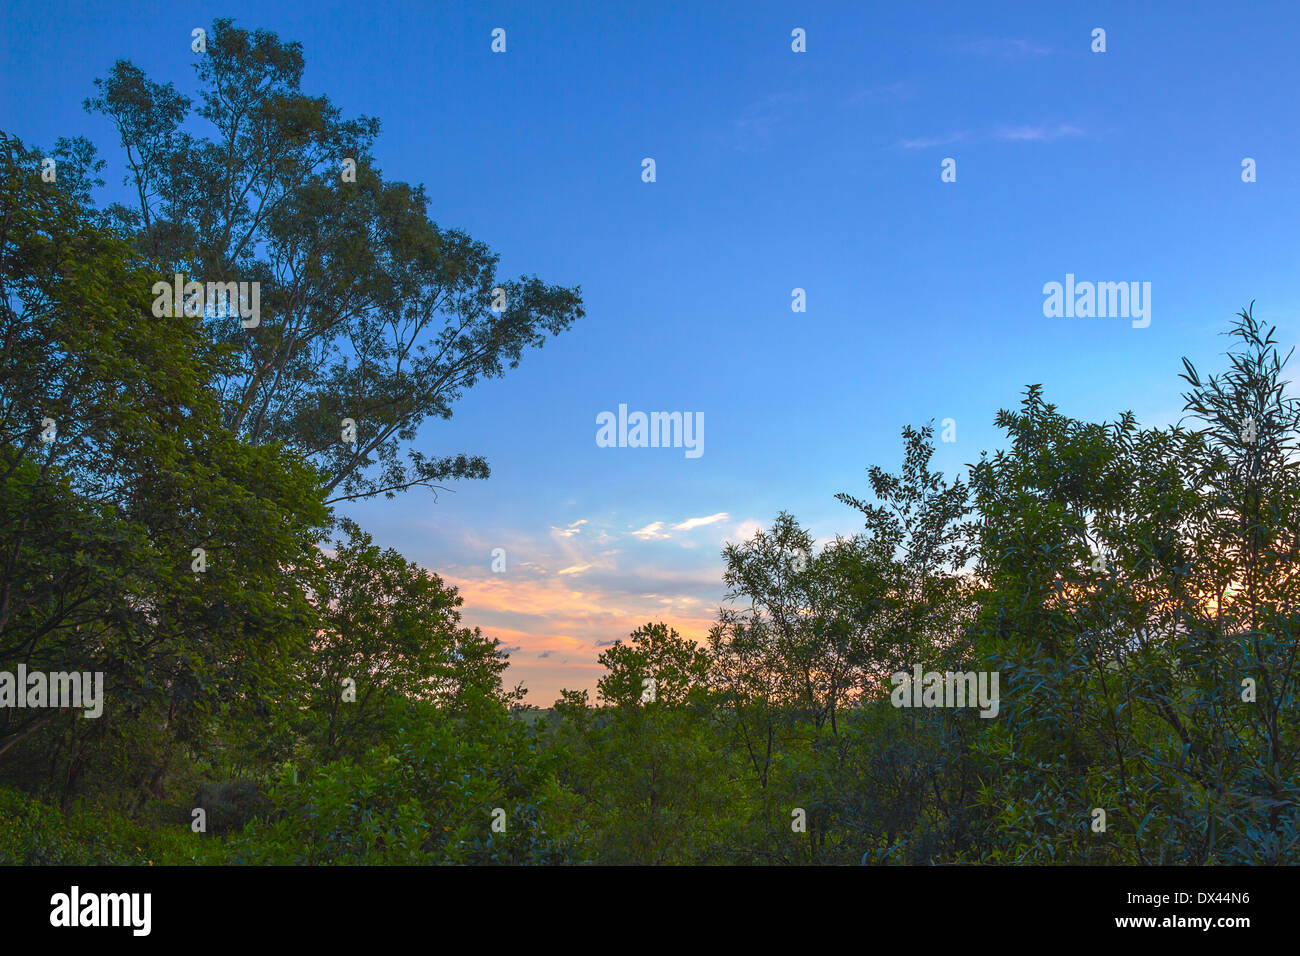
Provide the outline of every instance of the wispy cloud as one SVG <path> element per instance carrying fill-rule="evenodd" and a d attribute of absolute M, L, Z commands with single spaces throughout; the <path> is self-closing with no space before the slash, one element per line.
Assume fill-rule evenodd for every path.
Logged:
<path fill-rule="evenodd" d="M 581 519 L 563 528 L 559 528 L 555 526 L 551 526 L 552 531 L 561 537 L 571 537 L 580 533 L 580 526 L 587 523 L 587 519 Z"/>
<path fill-rule="evenodd" d="M 739 150 L 764 149 L 770 145 L 775 129 L 782 124 L 787 124 L 792 118 L 794 105 L 805 100 L 802 95 L 789 92 L 777 91 L 747 105 L 732 123 L 732 144 Z"/>
<path fill-rule="evenodd" d="M 613 516 L 594 516 L 566 526 L 540 523 L 535 533 L 485 534 L 480 528 L 465 532 L 464 551 L 487 553 L 488 546 L 503 546 L 511 559 L 503 572 L 494 571 L 489 562 L 441 568 L 441 575 L 463 597 L 463 621 L 502 641 L 511 651 L 511 667 L 505 678 L 509 685 L 522 681 L 529 689 L 529 701 L 547 707 L 564 687 L 591 689 L 603 671 L 597 660 L 598 652 L 648 622 L 663 621 L 691 640 L 705 641 L 726 593 L 718 550 L 725 541 L 746 537 L 761 525 L 753 519 L 737 521 L 728 511 L 624 525 Z M 562 534 L 581 526 L 581 534 Z"/>
<path fill-rule="evenodd" d="M 1031 124 L 999 127 L 982 136 L 971 136 L 964 131 L 941 136 L 913 138 L 900 141 L 899 146 L 905 149 L 926 149 L 962 142 L 977 142 L 981 140 L 993 140 L 1003 142 L 1048 142 L 1067 138 L 1088 136 L 1087 130 L 1072 123 L 1055 123 Z"/>
<path fill-rule="evenodd" d="M 632 536 L 644 541 L 659 540 L 665 540 L 672 537 L 671 532 L 685 532 L 726 521 L 729 517 L 728 512 L 721 512 L 706 516 L 688 518 L 670 526 L 664 521 L 660 520 L 654 521 L 639 529 L 627 532 Z"/>
<path fill-rule="evenodd" d="M 727 520 L 729 516 L 727 512 L 721 512 L 706 517 L 690 518 L 672 526 L 673 530 L 678 531 L 688 531 L 700 527 L 706 526 Z"/>
<path fill-rule="evenodd" d="M 848 107 L 860 105 L 864 103 L 905 98 L 907 91 L 905 84 L 900 81 L 861 88 L 853 93 L 844 100 L 843 106 Z"/>
<path fill-rule="evenodd" d="M 899 145 L 906 149 L 915 149 L 930 148 L 947 145 L 965 140 L 968 135 L 964 132 L 958 132 L 942 136 L 908 139 L 901 141 Z"/>
<path fill-rule="evenodd" d="M 1069 137 L 1081 136 L 1085 135 L 1084 130 L 1072 124 L 1064 123 L 1055 124 L 1025 125 L 1000 128 L 993 133 L 993 138 L 1005 141 L 1049 141 Z"/>
<path fill-rule="evenodd" d="M 997 37 L 983 37 L 981 38 L 962 38 L 957 41 L 958 49 L 976 55 L 1012 59 L 1049 55 L 1053 52 L 1052 48 L 1030 39 Z"/>
<path fill-rule="evenodd" d="M 444 576 L 464 597 L 463 618 L 466 624 L 479 627 L 515 650 L 506 679 L 510 685 L 521 680 L 528 688 L 530 702 L 547 707 L 563 687 L 591 689 L 602 672 L 595 648 L 607 647 L 647 622 L 663 621 L 691 640 L 705 640 L 725 591 L 715 561 L 691 571 L 641 561 L 622 568 L 590 569 L 581 576 L 553 574 L 524 576 L 513 571 L 505 575 L 479 571 L 472 577 Z"/>

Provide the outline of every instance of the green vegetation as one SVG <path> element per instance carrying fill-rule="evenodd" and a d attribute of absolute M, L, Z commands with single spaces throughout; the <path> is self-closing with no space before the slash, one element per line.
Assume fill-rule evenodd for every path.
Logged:
<path fill-rule="evenodd" d="M 462 624 L 457 591 L 333 513 L 333 503 L 488 474 L 480 457 L 425 458 L 406 447 L 423 420 L 449 416 L 455 399 L 583 315 L 579 290 L 498 279 L 487 247 L 427 220 L 421 190 L 379 178 L 368 151 L 378 123 L 343 120 L 327 100 L 302 95 L 299 46 L 218 20 L 199 68 L 212 141 L 181 131 L 189 101 L 120 62 L 88 105 L 116 121 L 140 205 L 96 210 L 89 199 L 100 164 L 86 141 L 63 141 L 46 154 L 4 137 L 0 225 L 0 671 L 103 671 L 108 704 L 98 720 L 69 709 L 0 708 L 0 863 L 271 864 L 1294 863 L 1300 861 L 1300 722 L 1295 705 L 1300 628 L 1300 404 L 1285 392 L 1286 358 L 1247 308 L 1232 325 L 1227 372 L 1211 377 L 1185 365 L 1187 427 L 1142 430 L 1128 413 L 1101 425 L 1066 418 L 1032 385 L 1019 408 L 998 414 L 1008 447 L 974 462 L 965 481 L 932 472 L 933 428 L 904 428 L 901 470 L 869 469 L 869 494 L 837 496 L 864 518 L 861 533 L 818 546 L 791 514 L 723 553 L 729 600 L 702 646 L 651 622 L 603 652 L 596 701 L 574 690 L 540 713 L 503 684 L 507 659 L 496 640 Z M 246 330 L 230 314 L 153 315 L 151 286 L 179 274 L 264 282 L 264 321 Z M 895 707 L 893 674 L 924 670 L 999 674 L 997 716 L 969 707 Z M 357 158 L 356 188 L 341 191 L 337 156 Z M 366 423 L 355 446 L 338 439 L 343 417 Z M 43 155 L 59 157 L 57 184 L 41 179 Z M 492 310 L 495 288 L 507 289 L 508 308 Z"/>

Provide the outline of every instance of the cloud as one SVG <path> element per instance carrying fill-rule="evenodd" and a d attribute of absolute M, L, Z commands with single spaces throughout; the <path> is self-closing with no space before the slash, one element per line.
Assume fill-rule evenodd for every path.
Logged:
<path fill-rule="evenodd" d="M 597 659 L 600 652 L 645 623 L 662 621 L 690 639 L 705 641 L 726 593 L 721 562 L 713 546 L 736 520 L 726 512 L 696 514 L 628 524 L 615 515 L 593 515 L 580 524 L 551 526 L 552 519 L 539 521 L 531 530 L 493 531 L 493 543 L 507 548 L 512 558 L 504 573 L 492 572 L 487 561 L 474 561 L 438 570 L 444 581 L 459 590 L 463 623 L 501 641 L 512 653 L 505 684 L 524 683 L 531 703 L 548 707 L 562 688 L 591 690 L 604 671 Z M 463 529 L 457 549 L 471 556 L 487 547 L 480 539 L 481 529 Z M 677 545 L 709 543 L 693 552 L 679 549 Z M 580 534 L 560 534 L 581 527 Z"/>
<path fill-rule="evenodd" d="M 561 537 L 571 537 L 580 533 L 580 525 L 587 523 L 587 519 L 581 519 L 562 529 L 555 526 L 551 526 L 552 531 Z"/>
<path fill-rule="evenodd" d="M 725 512 L 721 512 L 705 517 L 691 518 L 672 526 L 672 530 L 679 531 L 688 531 L 698 527 L 702 527 L 726 520 L 730 516 Z"/>
<path fill-rule="evenodd" d="M 1053 49 L 1028 39 L 988 37 L 962 40 L 957 47 L 966 52 L 978 55 L 1014 59 L 1047 55 L 1053 53 Z"/>
<path fill-rule="evenodd" d="M 964 131 L 946 135 L 945 136 L 916 138 L 901 141 L 899 145 L 903 148 L 910 149 L 932 148 L 938 146 L 947 145 L 964 140 L 967 135 Z"/>
<path fill-rule="evenodd" d="M 1071 124 L 1065 123 L 1056 124 L 1026 125 L 999 128 L 993 135 L 996 139 L 1013 142 L 1032 141 L 1049 141 L 1069 137 L 1084 135 L 1084 130 Z"/>
<path fill-rule="evenodd" d="M 747 541 L 763 528 L 762 524 L 758 520 L 750 518 L 739 523 L 734 530 L 732 539 L 738 542 L 743 541 Z"/>
<path fill-rule="evenodd" d="M 900 81 L 862 88 L 853 93 L 844 101 L 843 106 L 848 107 L 859 105 L 866 102 L 902 98 L 906 95 L 905 85 Z"/>
<path fill-rule="evenodd" d="M 759 100 L 749 104 L 732 123 L 733 147 L 744 151 L 753 148 L 764 149 L 770 144 L 774 130 L 780 125 L 787 124 L 792 117 L 792 106 L 805 98 L 801 95 L 787 92 L 774 92 Z"/>
<path fill-rule="evenodd" d="M 972 138 L 971 141 L 992 139 L 1003 142 L 1047 142 L 1072 137 L 1086 136 L 1086 131 L 1079 126 L 1069 123 L 1045 124 L 1032 125 L 1000 126 L 985 136 Z M 905 149 L 921 149 L 947 145 L 969 139 L 965 131 L 942 136 L 917 138 L 903 140 L 898 144 Z"/>
<path fill-rule="evenodd" d="M 689 531 L 727 520 L 729 516 L 727 512 L 720 512 L 709 516 L 689 518 L 670 526 L 669 531 Z M 627 533 L 644 541 L 669 539 L 672 535 L 665 531 L 666 521 L 654 521 L 641 528 Z"/>
<path fill-rule="evenodd" d="M 642 540 L 650 540 L 667 539 L 669 535 L 661 533 L 661 529 L 665 526 L 663 521 L 655 521 L 638 530 L 630 532 L 630 534 Z"/>
<path fill-rule="evenodd" d="M 597 659 L 599 652 L 648 622 L 663 621 L 687 638 L 704 641 L 725 593 L 719 564 L 713 562 L 692 571 L 648 563 L 623 570 L 592 570 L 582 577 L 550 575 L 531 577 L 475 571 L 475 578 L 449 578 L 464 599 L 463 622 L 520 650 L 512 655 L 505 681 L 510 686 L 522 681 L 529 690 L 529 701 L 545 707 L 558 696 L 560 688 L 591 689 L 604 671 Z"/>

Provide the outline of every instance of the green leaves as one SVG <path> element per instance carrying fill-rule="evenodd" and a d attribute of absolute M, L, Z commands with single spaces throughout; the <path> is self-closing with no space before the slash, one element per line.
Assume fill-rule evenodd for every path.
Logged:
<path fill-rule="evenodd" d="M 497 641 L 460 624 L 461 599 L 454 588 L 446 587 L 438 576 L 405 559 L 393 549 L 381 549 L 356 524 L 346 520 L 340 524 L 348 538 L 336 541 L 333 555 L 321 554 L 310 578 L 320 625 L 300 662 L 306 679 L 310 710 L 305 713 L 304 735 L 328 759 L 361 752 L 384 737 L 389 707 L 399 701 L 426 701 L 454 714 L 462 712 L 468 701 L 487 696 L 505 706 L 509 697 L 502 689 L 501 676 L 507 664 Z M 355 682 L 356 701 L 342 702 L 345 678 Z"/>
<path fill-rule="evenodd" d="M 347 119 L 326 97 L 309 97 L 299 89 L 305 64 L 303 47 L 263 30 L 250 32 L 218 18 L 209 32 L 208 53 L 196 61 L 201 104 L 196 112 L 214 127 L 211 139 L 180 131 L 192 103 L 123 60 L 117 63 L 86 108 L 107 115 L 118 129 L 138 201 L 136 210 L 114 209 L 116 223 L 144 254 L 173 270 L 211 281 L 259 281 L 264 315 L 256 329 L 210 315 L 203 326 L 217 366 L 224 424 L 251 444 L 279 443 L 313 461 L 329 502 L 395 494 L 413 486 L 435 488 L 444 481 L 487 477 L 487 462 L 469 454 L 421 455 L 409 446 L 427 418 L 448 418 L 467 388 L 517 366 L 525 350 L 536 348 L 584 315 L 580 289 L 546 284 L 533 275 L 511 280 L 497 276 L 497 257 L 485 244 L 430 220 L 423 187 L 384 180 L 370 152 L 380 125 L 372 118 Z M 338 439 L 343 417 L 359 425 L 355 445 Z M 355 181 L 344 182 L 339 171 L 344 158 L 356 161 Z M 492 309 L 495 288 L 505 290 L 506 308 Z"/>

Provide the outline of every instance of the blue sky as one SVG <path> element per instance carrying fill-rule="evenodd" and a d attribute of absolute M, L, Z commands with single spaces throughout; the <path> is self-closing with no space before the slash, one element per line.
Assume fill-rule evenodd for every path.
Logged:
<path fill-rule="evenodd" d="M 858 529 L 836 491 L 864 492 L 868 464 L 897 465 L 902 425 L 954 418 L 958 441 L 938 446 L 937 462 L 953 472 L 1000 443 L 992 418 L 1034 381 L 1069 414 L 1101 420 L 1129 408 L 1147 425 L 1178 419 L 1180 355 L 1214 369 L 1228 318 L 1250 300 L 1288 346 L 1297 339 L 1300 167 L 1295 46 L 1300 4 L 1128 4 L 454 4 L 378 3 L 70 4 L 10 0 L 0 13 L 6 56 L 0 67 L 0 128 L 41 146 L 61 135 L 89 135 L 109 162 L 105 201 L 121 193 L 122 159 L 108 124 L 79 106 L 117 57 L 193 91 L 189 30 L 224 15 L 305 44 L 304 90 L 383 121 L 376 156 L 386 177 L 425 184 L 437 223 L 462 228 L 500 253 L 503 271 L 582 287 L 588 317 L 500 380 L 476 385 L 448 421 L 427 424 L 416 445 L 431 453 L 484 453 L 494 467 L 491 480 L 357 506 L 352 513 L 378 538 L 462 587 L 466 616 L 513 647 L 511 672 L 546 706 L 562 686 L 593 686 L 599 647 L 656 618 L 700 638 L 722 597 L 720 547 L 788 509 L 821 539 Z M 1136 330 L 1126 318 L 1044 318 L 1042 286 L 1070 273 L 1082 280 L 1151 282 L 1151 326 Z M 619 407 L 704 413 L 704 455 L 688 460 L 681 449 L 597 448 L 596 415 Z M 507 52 L 490 52 L 492 28 L 507 30 Z M 1242 158 L 1256 159 L 1258 182 L 1241 182 Z M 957 160 L 957 182 L 940 182 L 943 158 Z M 793 28 L 807 30 L 807 53 L 791 52 Z M 793 288 L 806 289 L 807 312 L 791 312 Z M 641 181 L 642 158 L 655 158 L 657 182 Z M 506 573 L 489 570 L 495 547 L 506 549 Z M 1107 52 L 1090 51 L 1095 27 L 1106 29 Z"/>

